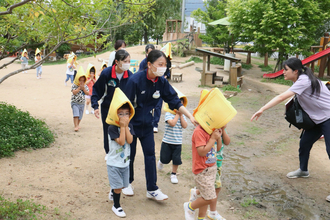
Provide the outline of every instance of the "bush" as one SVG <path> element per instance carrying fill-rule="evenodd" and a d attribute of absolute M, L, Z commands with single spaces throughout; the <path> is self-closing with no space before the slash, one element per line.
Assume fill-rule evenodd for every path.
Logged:
<path fill-rule="evenodd" d="M 202 63 L 203 61 L 201 58 L 192 56 L 189 60 L 185 61 L 187 62 L 185 63 L 193 61 L 196 63 Z"/>
<path fill-rule="evenodd" d="M 223 67 L 224 63 L 224 59 L 223 58 L 215 57 L 211 57 L 210 62 L 211 64 L 218 65 L 222 65 Z"/>
<path fill-rule="evenodd" d="M 17 199 L 17 201 L 16 202 L 12 202 L 8 200 L 4 199 L 0 194 L 0 219 L 10 219 L 14 220 L 19 219 L 38 219 L 38 216 L 40 216 L 42 211 L 43 211 L 47 208 L 44 206 L 38 205 L 29 200 L 23 201 L 21 199 Z"/>
<path fill-rule="evenodd" d="M 15 151 L 31 148 L 33 149 L 42 148 L 48 147 L 54 140 L 54 135 L 49 129 L 44 121 L 37 119 L 33 118 L 28 112 L 24 112 L 18 109 L 14 106 L 1 102 L 0 103 L 0 126 L 2 131 L 0 133 L 0 158 L 4 157 L 13 156 Z"/>

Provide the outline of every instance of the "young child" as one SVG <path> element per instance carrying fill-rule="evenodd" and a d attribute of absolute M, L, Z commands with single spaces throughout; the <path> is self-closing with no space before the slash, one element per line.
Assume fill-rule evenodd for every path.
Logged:
<path fill-rule="evenodd" d="M 217 151 L 217 170 L 215 184 L 215 189 L 217 197 L 217 199 L 222 186 L 221 179 L 222 163 L 223 157 L 223 153 L 224 145 L 228 146 L 230 142 L 230 138 L 227 133 L 225 129 L 227 125 L 225 125 L 222 129 L 221 127 L 222 133 L 222 137 L 221 135 L 222 140 L 222 144 L 221 149 Z M 216 200 L 210 204 L 210 211 L 207 215 L 209 219 L 216 220 L 226 220 L 217 212 L 216 208 L 217 200 Z M 200 193 L 198 189 L 194 188 L 193 187 L 190 191 L 190 202 L 193 202 L 197 197 Z"/>
<path fill-rule="evenodd" d="M 85 95 L 86 101 L 86 114 L 89 114 L 89 106 L 91 102 L 91 98 L 93 87 L 96 81 L 95 73 L 96 71 L 94 65 L 90 64 L 88 66 L 86 76 L 87 74 L 87 80 L 86 85 L 88 86 L 90 95 Z M 94 110 L 92 108 L 91 113 L 92 114 L 94 114 Z"/>
<path fill-rule="evenodd" d="M 41 56 L 40 54 L 41 52 L 37 47 L 35 55 L 35 61 L 36 63 L 40 61 L 41 60 Z M 41 79 L 42 69 L 42 65 L 41 65 L 36 68 L 37 74 L 36 72 L 37 78 L 37 79 Z"/>
<path fill-rule="evenodd" d="M 128 187 L 129 183 L 129 174 L 130 152 L 130 145 L 133 140 L 134 130 L 133 132 L 133 127 L 130 123 L 130 107 L 128 103 L 126 103 L 117 110 L 117 112 L 119 119 L 119 123 L 120 127 L 113 125 L 109 125 L 108 130 L 109 145 L 109 149 L 107 161 L 107 167 L 108 177 L 111 189 L 112 189 L 109 196 L 110 200 L 113 199 L 114 203 L 112 210 L 118 217 L 126 217 L 125 213 L 121 207 L 120 202 L 120 195 L 123 188 Z"/>
<path fill-rule="evenodd" d="M 76 54 L 71 53 L 67 61 L 67 66 L 66 77 L 67 75 L 65 82 L 65 87 L 67 84 L 67 82 L 70 78 L 72 84 L 74 80 L 74 78 L 75 70 L 77 66 L 76 65 L 76 58 L 78 58 L 74 55 Z"/>
<path fill-rule="evenodd" d="M 101 67 L 100 72 L 99 70 L 98 77 L 99 77 L 104 69 L 107 68 L 108 65 L 107 64 L 105 61 L 103 61 Z"/>
<path fill-rule="evenodd" d="M 165 117 L 165 131 L 161 146 L 160 159 L 157 166 L 159 170 L 163 170 L 163 164 L 168 164 L 172 159 L 172 165 L 171 182 L 174 184 L 178 183 L 177 174 L 176 176 L 178 166 L 182 164 L 181 158 L 182 142 L 182 128 L 187 128 L 187 122 L 185 116 L 181 113 L 178 110 L 175 115 L 169 112 L 166 112 Z M 181 97 L 181 100 L 182 105 L 184 101 Z"/>
<path fill-rule="evenodd" d="M 22 70 L 23 69 L 28 67 L 28 61 L 29 59 L 28 54 L 26 49 L 24 49 L 22 53 L 22 55 L 20 59 L 21 63 Z M 24 71 L 24 73 L 27 73 L 27 71 Z"/>
<path fill-rule="evenodd" d="M 79 126 L 83 116 L 83 114 L 85 103 L 85 95 L 90 95 L 89 90 L 87 85 L 85 85 L 86 80 L 87 80 L 86 76 L 82 67 L 79 68 L 76 78 L 73 83 L 71 89 L 72 94 L 71 99 L 71 106 L 73 113 L 74 131 L 78 131 L 80 127 Z"/>
<path fill-rule="evenodd" d="M 192 169 L 194 176 L 195 183 L 200 193 L 202 195 L 192 202 L 188 202 L 184 203 L 184 207 L 185 217 L 186 220 L 195 220 L 195 209 L 199 209 L 198 219 L 204 219 L 205 217 L 208 205 L 209 205 L 217 201 L 217 197 L 215 189 L 214 184 L 216 177 L 217 168 L 216 163 L 216 155 L 215 142 L 217 142 L 217 150 L 220 150 L 222 145 L 221 140 L 222 129 L 215 129 L 210 136 L 199 124 L 194 130 L 192 137 L 192 161 L 193 167 Z"/>

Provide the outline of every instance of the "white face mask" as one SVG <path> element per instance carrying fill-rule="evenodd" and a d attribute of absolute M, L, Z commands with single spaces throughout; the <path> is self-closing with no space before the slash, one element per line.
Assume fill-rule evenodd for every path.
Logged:
<path fill-rule="evenodd" d="M 122 67 L 118 66 L 121 70 L 126 71 L 130 68 L 130 63 L 124 63 L 123 62 Z"/>
<path fill-rule="evenodd" d="M 167 67 L 156 67 L 152 64 L 155 68 L 157 68 L 157 71 L 156 72 L 152 71 L 155 76 L 159 77 L 163 76 L 167 68 Z"/>

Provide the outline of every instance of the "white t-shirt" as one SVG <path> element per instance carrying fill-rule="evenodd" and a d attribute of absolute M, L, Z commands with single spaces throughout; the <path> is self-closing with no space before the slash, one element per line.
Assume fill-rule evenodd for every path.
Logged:
<path fill-rule="evenodd" d="M 108 65 L 109 67 L 112 66 L 113 62 L 115 59 L 115 57 L 116 51 L 114 51 L 110 53 Z"/>
<path fill-rule="evenodd" d="M 67 65 L 67 69 L 66 74 L 70 75 L 74 75 L 74 71 L 75 65 L 74 64 L 70 67 L 68 67 L 72 64 L 68 63 Z"/>
<path fill-rule="evenodd" d="M 320 94 L 318 95 L 316 91 L 312 94 L 311 82 L 309 78 L 306 74 L 301 74 L 297 80 L 289 89 L 291 91 L 297 94 L 298 101 L 301 106 L 304 110 L 315 123 L 319 124 L 329 119 L 330 117 L 330 92 L 328 88 L 324 84 L 319 81 L 320 85 Z"/>

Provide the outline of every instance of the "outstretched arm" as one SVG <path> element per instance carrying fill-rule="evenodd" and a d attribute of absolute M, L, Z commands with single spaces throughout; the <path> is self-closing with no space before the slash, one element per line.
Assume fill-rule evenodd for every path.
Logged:
<path fill-rule="evenodd" d="M 287 91 L 275 97 L 271 100 L 265 105 L 262 107 L 252 116 L 250 120 L 253 121 L 253 119 L 258 120 L 258 119 L 262 114 L 264 111 L 275 106 L 288 98 L 296 94 L 288 89 Z"/>

